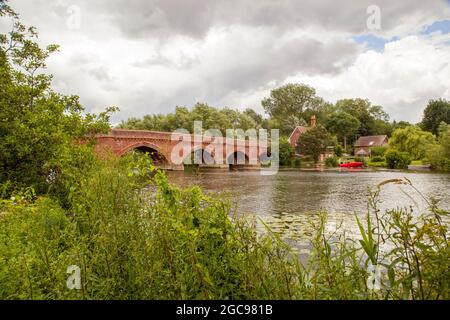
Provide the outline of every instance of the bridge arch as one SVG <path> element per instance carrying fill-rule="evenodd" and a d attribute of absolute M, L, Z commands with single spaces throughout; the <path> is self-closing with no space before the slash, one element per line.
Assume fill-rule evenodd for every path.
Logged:
<path fill-rule="evenodd" d="M 126 147 L 119 152 L 119 156 L 122 156 L 129 152 L 135 150 L 133 151 L 144 152 L 142 153 L 148 152 L 153 161 L 155 165 L 166 165 L 170 163 L 169 161 L 170 157 L 163 153 L 160 147 L 152 143 L 146 142 L 137 142 Z"/>
<path fill-rule="evenodd" d="M 263 152 L 259 154 L 258 159 L 259 162 L 263 164 L 267 164 L 270 163 L 271 159 L 271 154 L 269 149 L 267 152 Z"/>
<path fill-rule="evenodd" d="M 185 165 L 196 165 L 203 164 L 212 165 L 216 163 L 214 158 L 212 154 L 203 148 L 200 147 L 200 148 L 193 149 L 189 155 L 187 155 L 185 159 Z M 189 160 L 189 156 L 190 158 L 190 163 L 186 161 Z"/>
<path fill-rule="evenodd" d="M 242 158 L 241 163 L 244 163 L 243 167 L 248 165 L 259 165 L 261 158 L 256 155 L 252 146 L 245 144 L 245 147 L 239 143 L 226 140 L 218 145 L 212 144 L 208 141 L 197 144 L 194 136 L 190 137 L 194 139 L 174 139 L 173 133 L 141 130 L 111 129 L 109 133 L 96 136 L 97 142 L 95 148 L 98 153 L 101 154 L 110 149 L 111 152 L 117 156 L 122 156 L 131 150 L 136 150 L 150 153 L 167 162 L 167 165 L 160 166 L 165 169 L 172 170 L 183 170 L 184 166 L 182 159 L 186 157 L 186 153 L 192 151 L 192 148 L 201 149 L 202 158 L 209 158 L 216 161 L 208 161 L 213 167 L 222 168 L 226 168 L 228 164 L 233 163 L 235 158 L 237 159 Z M 270 149 L 269 145 L 257 146 L 256 154 L 260 154 Z M 210 165 L 206 161 L 202 161 L 206 166 Z"/>
<path fill-rule="evenodd" d="M 235 151 L 227 155 L 226 162 L 226 163 L 230 165 L 231 166 L 245 165 L 249 164 L 249 157 L 246 152 L 239 151 Z"/>

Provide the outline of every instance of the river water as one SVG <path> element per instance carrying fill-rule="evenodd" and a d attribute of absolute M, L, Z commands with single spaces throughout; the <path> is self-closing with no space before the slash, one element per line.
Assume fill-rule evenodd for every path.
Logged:
<path fill-rule="evenodd" d="M 450 211 L 450 174 L 443 174 L 424 172 L 378 171 L 365 170 L 357 171 L 303 171 L 295 170 L 281 171 L 272 176 L 263 176 L 257 171 L 233 171 L 219 170 L 201 171 L 195 172 L 168 172 L 169 180 L 180 186 L 200 185 L 207 192 L 212 192 L 231 200 L 238 213 L 256 215 L 284 238 L 302 240 L 313 232 L 308 227 L 308 222 L 318 211 L 327 210 L 329 219 L 328 227 L 333 228 L 340 223 L 345 228 L 355 230 L 355 224 L 354 213 L 361 215 L 367 212 L 368 187 L 375 189 L 380 182 L 392 179 L 409 179 L 414 186 L 425 197 L 433 197 L 440 200 L 440 207 Z M 382 187 L 380 195 L 381 202 L 379 206 L 382 211 L 399 207 L 411 207 L 417 212 L 424 212 L 427 208 L 427 202 L 421 195 L 408 185 L 394 184 L 387 184 Z"/>

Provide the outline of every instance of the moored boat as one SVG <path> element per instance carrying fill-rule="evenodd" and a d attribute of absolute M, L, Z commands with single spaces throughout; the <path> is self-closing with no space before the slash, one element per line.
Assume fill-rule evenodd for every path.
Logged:
<path fill-rule="evenodd" d="M 344 163 L 340 164 L 340 167 L 347 168 L 352 168 L 363 167 L 363 162 L 347 162 L 349 163 Z"/>

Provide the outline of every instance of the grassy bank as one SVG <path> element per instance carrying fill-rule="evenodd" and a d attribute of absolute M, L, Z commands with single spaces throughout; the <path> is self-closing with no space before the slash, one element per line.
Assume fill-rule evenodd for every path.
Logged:
<path fill-rule="evenodd" d="M 2 201 L 0 208 L 0 298 L 7 299 L 357 299 L 449 299 L 450 274 L 448 241 L 446 237 L 447 227 L 441 223 L 441 216 L 448 214 L 431 204 L 431 215 L 417 217 L 409 210 L 395 210 L 382 215 L 375 210 L 361 224 L 362 242 L 326 237 L 324 230 L 326 215 L 320 215 L 307 266 L 301 265 L 296 254 L 268 230 L 264 235 L 257 233 L 253 223 L 230 212 L 230 205 L 225 201 L 204 195 L 198 187 L 182 190 L 168 183 L 164 174 L 154 169 L 145 157 L 128 157 L 123 159 L 93 160 L 83 169 L 83 176 L 71 176 L 76 167 L 62 172 L 72 179 L 67 194 L 35 197 L 31 190 Z M 80 290 L 69 290 L 66 285 L 69 265 L 80 266 L 82 282 Z M 370 286 L 371 265 L 381 267 L 380 286 Z M 370 201 L 372 208 L 376 208 L 378 196 L 376 190 Z M 391 249 L 387 252 L 379 250 L 383 243 L 390 243 Z M 150 186 L 151 192 L 142 192 L 145 186 Z M 390 183 L 408 183 L 403 180 Z"/>

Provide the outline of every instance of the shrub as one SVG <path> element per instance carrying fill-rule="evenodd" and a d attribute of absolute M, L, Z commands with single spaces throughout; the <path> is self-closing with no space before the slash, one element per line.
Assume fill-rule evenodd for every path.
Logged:
<path fill-rule="evenodd" d="M 94 164 L 73 177 L 70 193 L 65 199 L 69 201 L 67 210 L 61 207 L 57 198 L 47 197 L 33 198 L 22 196 L 0 202 L 0 299 L 242 299 L 263 298 L 274 299 L 298 297 L 299 292 L 289 292 L 292 281 L 285 283 L 286 275 L 294 272 L 295 266 L 288 257 L 289 250 L 273 241 L 269 235 L 260 237 L 251 220 L 230 216 L 231 208 L 227 201 L 203 195 L 198 186 L 182 190 L 169 184 L 164 173 L 154 169 L 147 158 L 131 155 L 122 159 L 109 158 L 107 162 Z M 79 266 L 83 274 L 81 290 L 70 290 L 66 289 L 67 269 L 71 265 Z M 63 168 L 63 172 L 77 172 Z"/>
<path fill-rule="evenodd" d="M 299 168 L 301 165 L 301 159 L 298 157 L 294 157 L 291 161 L 291 166 L 294 167 Z"/>
<path fill-rule="evenodd" d="M 428 146 L 426 160 L 431 166 L 434 169 L 445 172 L 450 172 L 450 125 L 442 123 L 439 129 L 439 137 L 438 144 Z"/>
<path fill-rule="evenodd" d="M 294 155 L 294 149 L 291 145 L 289 141 L 286 137 L 281 137 L 279 140 L 279 161 L 280 165 L 284 166 L 288 166 L 291 165 L 291 161 Z"/>
<path fill-rule="evenodd" d="M 334 153 L 336 157 L 341 157 L 343 154 L 344 149 L 343 148 L 340 144 L 337 144 L 334 149 Z"/>
<path fill-rule="evenodd" d="M 354 160 L 356 162 L 362 162 L 363 164 L 363 166 L 367 166 L 367 162 L 366 158 L 362 157 L 355 157 Z"/>
<path fill-rule="evenodd" d="M 308 262 L 300 264 L 298 255 L 273 232 L 258 233 L 252 220 L 242 217 L 230 216 L 230 202 L 211 196 L 204 195 L 199 187 L 191 187 L 183 190 L 169 184 L 163 172 L 157 171 L 143 157 L 135 161 L 113 159 L 83 173 L 68 198 L 72 208 L 65 210 L 51 197 L 35 197 L 32 191 L 0 202 L 0 299 L 450 299 L 448 273 L 450 257 L 446 237 L 447 227 L 441 223 L 442 216 L 449 213 L 437 208 L 434 202 L 429 203 L 431 214 L 418 216 L 409 209 L 397 209 L 381 214 L 377 208 L 380 185 L 369 201 L 370 210 L 366 217 L 367 227 L 357 218 L 362 240 L 352 240 L 344 235 L 329 238 L 326 233 L 327 217 L 324 213 L 315 215 L 314 230 Z M 67 268 L 70 264 L 81 268 L 81 290 L 67 290 Z M 380 290 L 374 290 L 368 285 L 371 274 L 367 269 L 369 264 L 383 268 L 385 276 L 380 278 Z M 388 251 L 382 251 L 380 245 L 389 241 Z M 404 183 L 408 182 L 397 180 L 383 183 Z M 149 179 L 149 170 L 154 178 Z"/>
<path fill-rule="evenodd" d="M 371 161 L 372 162 L 384 162 L 385 160 L 383 156 L 374 156 L 370 159 Z"/>
<path fill-rule="evenodd" d="M 401 152 L 407 152 L 413 160 L 419 160 L 423 159 L 426 155 L 427 149 L 430 145 L 436 144 L 436 137 L 432 133 L 421 130 L 418 126 L 408 126 L 404 128 L 398 128 L 394 130 L 390 139 L 389 140 L 389 144 L 390 148 L 395 149 Z"/>
<path fill-rule="evenodd" d="M 437 170 L 444 172 L 450 172 L 450 158 L 446 157 L 444 153 L 444 151 L 442 147 L 438 145 L 433 145 L 428 148 L 427 157 L 425 161 L 425 162 L 430 164 L 431 168 Z"/>
<path fill-rule="evenodd" d="M 386 152 L 385 156 L 387 167 L 393 169 L 407 169 L 409 164 L 411 163 L 411 159 L 408 153 L 404 152 L 400 152 L 394 149 L 390 149 Z"/>
<path fill-rule="evenodd" d="M 338 167 L 339 165 L 339 158 L 334 156 L 330 156 L 332 157 L 327 157 L 325 160 L 325 165 L 328 167 Z"/>
<path fill-rule="evenodd" d="M 380 157 L 384 156 L 384 155 L 388 148 L 383 146 L 381 146 L 371 147 L 370 152 L 371 156 L 374 157 L 378 156 Z"/>

